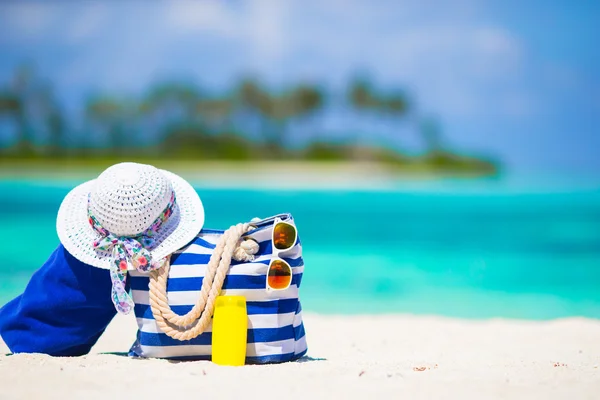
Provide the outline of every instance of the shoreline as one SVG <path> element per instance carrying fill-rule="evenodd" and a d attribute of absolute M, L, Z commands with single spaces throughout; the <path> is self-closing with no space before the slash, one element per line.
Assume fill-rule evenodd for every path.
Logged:
<path fill-rule="evenodd" d="M 409 172 L 395 171 L 380 163 L 331 163 L 274 161 L 264 162 L 178 162 L 158 161 L 153 164 L 158 168 L 166 169 L 180 176 L 195 187 L 218 189 L 240 189 L 313 190 L 349 190 L 372 191 L 396 191 L 399 185 L 410 184 L 426 184 L 449 178 L 470 181 L 474 179 L 486 179 L 484 177 L 444 175 L 427 171 Z M 0 163 L 0 179 L 21 179 L 52 180 L 61 182 L 84 181 L 96 178 L 110 163 L 95 166 L 78 164 L 46 165 L 41 164 L 13 165 L 9 167 L 5 164 Z"/>
<path fill-rule="evenodd" d="M 222 181 L 242 183 L 247 182 L 271 180 L 285 181 L 290 179 L 320 183 L 345 182 L 365 185 L 384 184 L 400 180 L 409 181 L 430 181 L 449 178 L 470 180 L 475 179 L 491 179 L 498 176 L 484 172 L 442 171 L 424 166 L 418 166 L 403 168 L 396 168 L 388 164 L 377 162 L 349 162 L 283 161 L 186 161 L 164 160 L 133 160 L 135 162 L 150 163 L 158 168 L 166 169 L 192 181 Z M 37 160 L 10 160 L 0 161 L 0 178 L 17 178 L 44 177 L 67 180 L 72 179 L 93 179 L 100 171 L 120 160 L 93 160 L 89 161 L 64 159 L 51 161 Z"/>
<path fill-rule="evenodd" d="M 563 193 L 600 194 L 600 177 L 594 174 L 574 176 L 568 175 L 563 176 L 548 172 L 514 173 L 507 171 L 495 176 L 442 173 L 422 170 L 410 172 L 394 170 L 381 163 L 361 162 L 308 162 L 286 161 L 251 162 L 209 162 L 163 161 L 153 163 L 156 167 L 168 170 L 180 176 L 198 189 L 313 191 L 402 192 L 435 194 L 481 195 L 508 194 L 558 194 Z M 71 187 L 94 178 L 112 163 L 69 163 L 48 164 L 44 162 L 29 162 L 17 163 L 0 160 L 0 184 L 13 181 L 20 184 L 25 183 L 43 186 L 60 186 Z"/>
<path fill-rule="evenodd" d="M 432 316 L 388 315 L 326 316 L 306 313 L 305 320 L 309 352 L 300 362 L 240 367 L 221 367 L 206 361 L 190 362 L 171 362 L 164 360 L 137 360 L 122 356 L 133 342 L 136 328 L 135 319 L 130 316 L 117 316 L 88 356 L 69 358 L 56 358 L 38 354 L 0 355 L 0 375 L 5 383 L 0 398 L 75 398 L 104 399 L 108 396 L 172 396 L 176 387 L 178 395 L 198 395 L 237 399 L 263 393 L 267 382 L 271 391 L 285 393 L 286 398 L 301 399 L 311 396 L 319 398 L 357 398 L 363 396 L 382 396 L 397 398 L 403 395 L 413 398 L 535 398 L 594 399 L 600 389 L 600 368 L 597 356 L 600 352 L 600 321 L 582 318 L 571 318 L 547 321 L 493 320 L 465 320 Z"/>

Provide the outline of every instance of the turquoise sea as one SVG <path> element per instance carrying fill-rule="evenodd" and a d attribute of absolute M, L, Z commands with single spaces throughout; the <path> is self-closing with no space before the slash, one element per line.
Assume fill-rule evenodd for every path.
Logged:
<path fill-rule="evenodd" d="M 480 318 L 500 317 L 542 319 L 570 316 L 600 317 L 600 185 L 567 180 L 559 184 L 500 179 L 477 181 L 399 181 L 386 188 L 366 190 L 207 188 L 200 182 L 194 183 L 204 202 L 207 215 L 205 227 L 223 229 L 235 223 L 282 212 L 291 212 L 295 217 L 303 244 L 306 269 L 301 289 L 304 310 L 325 313 L 408 313 Z M 0 180 L 0 247 L 4 256 L 0 271 L 0 305 L 20 293 L 33 273 L 58 244 L 55 228 L 55 216 L 62 198 L 78 181 L 14 180 Z"/>

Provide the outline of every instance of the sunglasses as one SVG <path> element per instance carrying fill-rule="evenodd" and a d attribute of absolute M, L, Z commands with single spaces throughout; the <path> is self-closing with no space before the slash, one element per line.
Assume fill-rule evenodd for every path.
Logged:
<path fill-rule="evenodd" d="M 295 226 L 289 223 L 285 222 L 278 218 L 275 218 L 272 233 L 272 251 L 273 257 L 269 264 L 267 276 L 267 290 L 285 290 L 291 285 L 292 277 L 292 268 L 286 261 L 279 257 L 279 254 L 293 248 L 297 240 L 297 230 Z"/>

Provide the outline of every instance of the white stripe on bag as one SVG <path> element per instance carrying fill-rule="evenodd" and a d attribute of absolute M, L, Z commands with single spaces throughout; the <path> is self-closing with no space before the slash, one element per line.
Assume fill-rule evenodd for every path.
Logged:
<path fill-rule="evenodd" d="M 202 246 L 201 244 L 194 244 L 189 245 L 185 250 L 179 250 L 174 252 L 173 254 L 181 254 L 204 255 L 212 255 L 214 249 Z M 298 255 L 302 253 L 302 246 L 298 245 L 289 250 L 279 253 L 284 256 L 289 255 Z M 258 257 L 265 259 L 269 259 L 272 255 L 272 253 L 266 253 Z"/>
<path fill-rule="evenodd" d="M 240 295 L 245 297 L 247 301 L 253 301 L 260 302 L 284 299 L 293 299 L 298 298 L 298 287 L 292 284 L 288 289 L 280 291 L 268 291 L 265 289 L 230 289 L 221 291 L 221 295 Z M 170 306 L 191 305 L 195 304 L 200 294 L 200 290 L 196 291 L 174 291 L 168 293 L 168 302 Z M 137 304 L 149 305 L 149 292 L 145 290 L 133 290 L 131 291 L 134 302 Z"/>
<path fill-rule="evenodd" d="M 295 316 L 294 324 L 293 322 L 293 327 L 295 328 L 301 325 L 303 320 L 302 319 L 302 311 Z"/>
<path fill-rule="evenodd" d="M 204 277 L 205 275 L 207 264 L 201 264 L 190 265 L 186 264 L 176 264 L 170 266 L 169 278 L 183 278 Z M 242 263 L 244 264 L 232 265 L 228 271 L 228 275 L 242 275 L 255 276 L 266 275 L 268 270 L 268 265 L 261 263 Z M 133 277 L 147 277 L 150 273 L 133 270 L 128 273 Z M 292 274 L 304 273 L 304 265 L 296 267 L 292 267 Z"/>
<path fill-rule="evenodd" d="M 306 335 L 303 335 L 295 344 L 295 349 L 294 353 L 297 354 L 299 354 L 306 350 L 307 350 Z"/>
<path fill-rule="evenodd" d="M 295 312 L 290 313 L 276 314 L 254 314 L 248 316 L 248 329 L 278 329 L 286 326 L 293 325 L 296 327 L 302 322 L 299 319 L 297 326 L 294 322 Z M 154 319 L 141 318 L 137 318 L 137 322 L 141 332 L 148 333 L 159 334 L 163 333 L 157 325 Z M 205 332 L 212 332 L 212 322 L 211 322 Z"/>

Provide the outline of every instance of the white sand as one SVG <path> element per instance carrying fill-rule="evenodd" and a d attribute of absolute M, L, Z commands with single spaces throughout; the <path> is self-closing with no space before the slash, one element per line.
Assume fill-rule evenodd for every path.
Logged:
<path fill-rule="evenodd" d="M 428 170 L 427 166 L 405 169 L 398 169 L 382 163 L 362 161 L 358 162 L 318 162 L 296 161 L 263 161 L 259 162 L 187 161 L 180 162 L 164 160 L 151 163 L 159 168 L 164 168 L 179 175 L 198 188 L 254 188 L 286 190 L 291 189 L 332 190 L 345 189 L 382 190 L 402 188 L 409 184 L 418 186 L 427 184 L 430 180 L 445 177 L 470 177 L 481 176 L 476 173 L 446 173 Z M 72 164 L 67 161 L 60 163 L 35 162 L 34 161 L 0 163 L 0 178 L 21 179 L 33 179 L 39 182 L 50 179 L 53 185 L 62 182 L 69 187 L 79 182 L 96 178 L 100 172 L 111 164 L 90 165 L 76 161 Z"/>
<path fill-rule="evenodd" d="M 162 360 L 136 360 L 104 352 L 126 352 L 135 335 L 135 323 L 132 318 L 118 317 L 88 356 L 73 358 L 55 358 L 39 354 L 0 356 L 0 399 L 70 398 L 103 399 L 137 398 L 162 399 L 279 398 L 284 399 L 355 398 L 414 398 L 483 399 L 493 398 L 554 399 L 600 399 L 600 320 L 572 319 L 542 322 L 495 320 L 487 321 L 469 321 L 431 317 L 396 316 L 360 317 L 306 315 L 305 319 L 310 357 L 300 362 L 265 366 L 221 367 L 208 362 L 174 363 Z M 7 352 L 6 347 L 0 342 L 0 353 Z M 269 393 L 281 393 L 280 397 L 274 397 Z M 414 371 L 423 366 L 424 371 Z"/>

